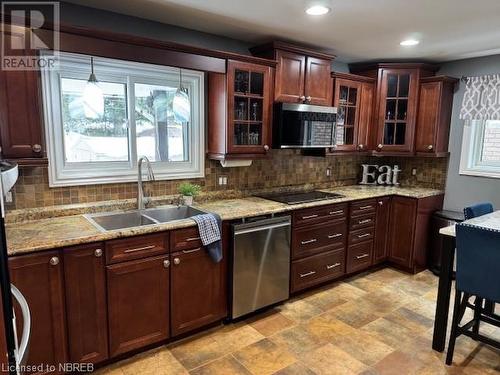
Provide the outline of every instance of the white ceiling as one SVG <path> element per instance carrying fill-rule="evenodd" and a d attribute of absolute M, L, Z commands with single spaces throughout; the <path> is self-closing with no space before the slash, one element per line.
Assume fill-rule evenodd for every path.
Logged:
<path fill-rule="evenodd" d="M 332 12 L 324 16 L 316 17 L 306 15 L 304 11 L 308 0 L 67 0 L 73 3 L 94 7 L 229 37 L 253 43 L 258 43 L 276 38 L 304 43 L 320 47 L 337 55 L 340 61 L 348 62 L 378 59 L 405 59 L 418 58 L 441 61 L 496 54 L 500 54 L 500 0 L 331 0 Z M 410 37 L 419 39 L 421 43 L 414 47 L 400 47 L 399 42 Z"/>

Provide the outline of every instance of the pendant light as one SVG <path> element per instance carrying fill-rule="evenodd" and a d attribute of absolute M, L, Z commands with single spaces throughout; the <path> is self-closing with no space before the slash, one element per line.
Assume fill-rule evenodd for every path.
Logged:
<path fill-rule="evenodd" d="M 103 115 L 104 111 L 104 97 L 102 89 L 99 84 L 94 73 L 94 66 L 93 57 L 91 57 L 91 73 L 89 77 L 83 92 L 83 100 L 85 116 L 92 119 L 96 119 Z"/>
<path fill-rule="evenodd" d="M 182 80 L 182 69 L 179 70 L 180 75 L 179 82 L 179 86 L 174 96 L 173 101 L 173 109 L 174 117 L 177 122 L 188 122 L 190 119 L 190 102 L 189 97 L 187 93 L 187 89 L 183 87 Z"/>

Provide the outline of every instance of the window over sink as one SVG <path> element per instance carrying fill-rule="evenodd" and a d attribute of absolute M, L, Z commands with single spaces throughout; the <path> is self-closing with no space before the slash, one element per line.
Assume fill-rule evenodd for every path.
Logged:
<path fill-rule="evenodd" d="M 155 176 L 159 179 L 195 178 L 204 176 L 204 73 L 182 69 L 182 84 L 190 100 L 190 116 L 188 121 L 181 121 L 173 114 L 173 99 L 179 86 L 180 72 L 178 68 L 103 58 L 94 58 L 94 71 L 104 97 L 104 111 L 96 115 L 84 100 L 83 95 L 91 69 L 89 56 L 61 52 L 58 69 L 42 70 L 43 103 L 49 165 L 49 186 L 66 186 L 135 181 L 137 172 L 136 162 L 140 156 L 147 156 L 153 164 Z"/>
<path fill-rule="evenodd" d="M 475 120 L 471 121 L 466 121 L 464 129 L 460 167 L 460 174 L 496 178 L 500 178 L 500 120 Z"/>

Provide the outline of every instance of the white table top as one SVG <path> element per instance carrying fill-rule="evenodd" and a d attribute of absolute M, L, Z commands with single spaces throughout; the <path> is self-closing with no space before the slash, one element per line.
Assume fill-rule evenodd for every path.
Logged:
<path fill-rule="evenodd" d="M 483 215 L 479 217 L 471 219 L 464 221 L 464 223 L 484 228 L 499 230 L 500 232 L 500 209 L 490 214 Z M 450 226 L 446 227 L 440 229 L 439 233 L 446 236 L 456 237 L 455 229 L 455 225 Z"/>

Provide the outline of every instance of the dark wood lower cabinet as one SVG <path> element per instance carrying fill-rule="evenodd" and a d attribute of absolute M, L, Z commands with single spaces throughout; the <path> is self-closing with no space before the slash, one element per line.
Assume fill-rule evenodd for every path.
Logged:
<path fill-rule="evenodd" d="M 390 220 L 389 233 L 389 260 L 393 263 L 406 268 L 410 268 L 413 250 L 413 245 L 415 230 L 417 200 L 412 198 L 399 197 L 397 196 L 392 199 Z"/>
<path fill-rule="evenodd" d="M 177 252 L 171 255 L 172 262 L 171 273 L 171 323 L 172 337 L 191 331 L 222 319 L 227 315 L 226 304 L 227 299 L 226 288 L 226 277 L 225 260 L 218 263 L 214 263 L 204 247 Z"/>
<path fill-rule="evenodd" d="M 119 263 L 107 267 L 109 342 L 110 357 L 165 340 L 169 337 L 169 299 L 170 287 L 169 274 L 170 270 L 169 255 Z"/>
<path fill-rule="evenodd" d="M 341 249 L 312 256 L 292 262 L 291 269 L 291 293 L 296 292 L 342 276 L 345 272 L 345 253 L 344 249 Z"/>
<path fill-rule="evenodd" d="M 376 222 L 375 229 L 375 235 L 373 251 L 373 263 L 377 264 L 387 260 L 388 240 L 388 231 L 390 220 L 390 213 L 391 197 L 382 197 L 377 200 Z"/>
<path fill-rule="evenodd" d="M 63 266 L 58 251 L 48 251 L 9 259 L 9 266 L 11 281 L 20 291 L 26 299 L 31 313 L 31 333 L 28 358 L 26 364 L 32 366 L 55 366 L 57 373 L 60 365 L 68 361 L 67 346 L 64 291 L 63 274 Z M 20 308 L 14 302 L 17 324 L 17 333 L 21 335 L 23 324 Z M 47 372 L 43 370 L 37 373 Z"/>
<path fill-rule="evenodd" d="M 108 337 L 106 291 L 105 268 L 103 249 L 104 243 L 84 246 L 64 250 L 64 269 L 69 347 L 69 360 L 74 363 L 97 363 L 108 359 Z"/>

